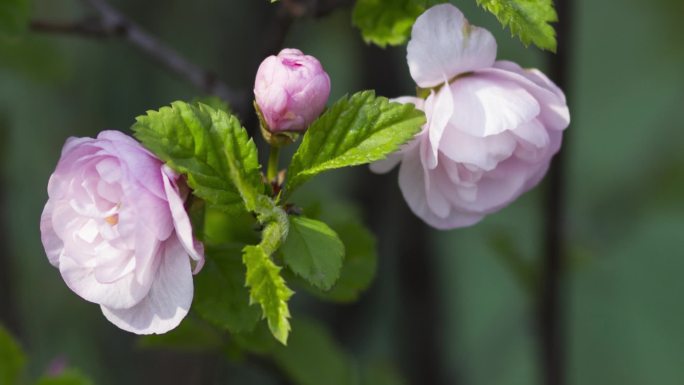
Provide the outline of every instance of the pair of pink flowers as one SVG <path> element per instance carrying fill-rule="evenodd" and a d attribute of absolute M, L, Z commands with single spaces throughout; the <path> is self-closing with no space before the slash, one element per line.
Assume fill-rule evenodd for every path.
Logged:
<path fill-rule="evenodd" d="M 522 69 L 512 62 L 496 61 L 496 43 L 489 31 L 469 25 L 460 11 L 447 3 L 432 8 L 416 20 L 408 47 L 408 61 L 411 74 L 418 86 L 431 91 L 427 98 L 403 97 L 396 101 L 414 104 L 426 113 L 427 121 L 421 133 L 399 152 L 371 166 L 375 172 L 386 172 L 400 163 L 399 185 L 410 208 L 429 225 L 442 229 L 472 225 L 491 212 L 501 209 L 540 181 L 561 144 L 562 132 L 570 123 L 564 93 L 539 71 Z M 41 217 L 42 241 L 49 259 L 72 290 L 88 301 L 99 304 L 106 318 L 122 329 L 140 334 L 163 333 L 177 326 L 189 311 L 193 296 L 193 274 L 201 269 L 204 261 L 203 248 L 194 238 L 184 203 L 189 191 L 180 177 L 132 138 L 116 131 L 104 131 L 96 138 L 70 138 L 64 146 L 60 160 L 48 184 L 49 199 Z M 305 130 L 322 112 L 330 91 L 330 79 L 316 59 L 289 48 L 265 60 L 259 69 L 255 85 L 256 100 L 265 123 L 272 132 Z"/>

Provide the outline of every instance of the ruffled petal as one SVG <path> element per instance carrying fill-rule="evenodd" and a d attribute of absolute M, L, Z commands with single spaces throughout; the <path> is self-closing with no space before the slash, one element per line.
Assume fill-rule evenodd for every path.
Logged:
<path fill-rule="evenodd" d="M 411 76 L 420 87 L 427 88 L 435 87 L 444 81 L 463 73 L 489 67 L 495 62 L 497 48 L 496 41 L 488 30 L 470 25 L 460 10 L 451 4 L 440 4 L 432 7 L 422 14 L 416 21 L 413 27 L 412 36 L 407 48 L 407 59 Z"/>
<path fill-rule="evenodd" d="M 500 162 L 510 157 L 516 149 L 516 140 L 510 133 L 506 132 L 496 135 L 484 137 L 476 137 L 450 126 L 445 132 L 440 145 L 440 152 L 452 161 L 472 165 L 485 171 L 494 169 Z"/>
<path fill-rule="evenodd" d="M 171 180 L 169 173 L 175 178 L 173 171 L 165 166 L 162 171 L 162 176 L 165 190 L 173 219 L 176 234 L 180 242 L 190 257 L 197 262 L 194 272 L 195 274 L 200 271 L 204 264 L 204 256 L 201 250 L 196 249 L 196 243 L 193 238 L 193 233 L 190 220 L 184 206 L 183 201 L 180 196 L 178 187 Z"/>
<path fill-rule="evenodd" d="M 542 123 L 549 128 L 555 130 L 563 130 L 568 127 L 570 120 L 570 116 L 564 93 L 550 80 L 545 75 L 539 71 L 534 69 L 524 69 L 515 63 L 507 61 L 497 61 L 493 68 L 480 71 L 500 79 L 514 82 L 525 89 L 528 92 L 538 101 L 541 107 L 539 118 Z"/>
<path fill-rule="evenodd" d="M 426 115 L 428 118 L 427 129 L 430 146 L 426 159 L 426 165 L 428 169 L 432 169 L 436 167 L 438 163 L 438 153 L 441 139 L 447 125 L 452 117 L 454 110 L 454 102 L 449 84 L 445 82 L 444 86 L 437 93 L 433 93 L 425 102 Z"/>
<path fill-rule="evenodd" d="M 148 295 L 135 306 L 125 309 L 115 309 L 104 305 L 100 307 L 103 313 L 108 320 L 121 329 L 138 334 L 162 334 L 178 326 L 187 314 L 190 308 L 193 296 L 193 289 L 192 274 L 189 257 L 183 247 L 174 236 L 164 244 L 164 251 L 161 264 Z"/>
<path fill-rule="evenodd" d="M 428 203 L 428 195 L 426 187 L 426 171 L 421 161 L 419 151 L 417 148 L 404 156 L 399 172 L 399 185 L 405 200 L 413 213 L 429 225 L 440 230 L 444 230 L 462 227 L 469 226 L 481 220 L 483 215 L 466 212 L 460 212 L 451 208 L 447 216 L 443 217 L 436 214 L 432 209 Z M 435 185 L 430 187 L 432 194 L 437 190 L 437 184 L 444 182 L 433 178 L 441 178 L 441 175 L 432 176 L 431 182 Z M 445 202 L 441 201 L 433 202 L 431 206 L 437 206 Z M 432 174 L 441 169 L 441 166 L 436 169 L 428 172 Z M 445 190 L 441 190 L 442 198 L 447 197 L 443 195 Z"/>
<path fill-rule="evenodd" d="M 492 76 L 487 73 L 479 73 L 456 80 L 451 86 L 455 108 L 450 122 L 460 130 L 476 137 L 484 137 L 498 134 L 507 130 L 512 130 L 522 124 L 530 121 L 539 115 L 540 107 L 536 99 L 522 87 L 513 82 Z"/>
<path fill-rule="evenodd" d="M 91 302 L 107 306 L 111 308 L 130 308 L 140 302 L 149 292 L 153 280 L 147 280 L 139 283 L 135 278 L 135 274 L 131 273 L 120 279 L 114 282 L 108 283 L 103 283 L 98 281 L 95 275 L 95 267 L 90 264 L 83 264 L 69 256 L 70 249 L 66 249 L 64 254 L 60 258 L 59 269 L 63 279 L 69 288 L 84 299 Z"/>
<path fill-rule="evenodd" d="M 59 265 L 59 258 L 64 248 L 63 242 L 54 231 L 52 221 L 53 203 L 48 200 L 41 215 L 40 227 L 41 235 L 41 240 L 47 255 L 49 261 L 53 266 L 58 267 Z"/>

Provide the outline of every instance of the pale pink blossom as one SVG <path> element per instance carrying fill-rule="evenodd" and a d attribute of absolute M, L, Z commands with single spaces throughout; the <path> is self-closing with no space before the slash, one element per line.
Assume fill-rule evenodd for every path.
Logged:
<path fill-rule="evenodd" d="M 49 261 L 58 268 L 67 286 L 77 294 L 88 301 L 99 304 L 106 318 L 120 328 L 139 334 L 163 333 L 176 327 L 187 314 L 193 298 L 193 273 L 201 269 L 204 259 L 202 245 L 194 240 L 189 219 L 184 207 L 184 201 L 188 191 L 180 177 L 132 138 L 116 131 L 102 131 L 97 138 L 69 138 L 63 147 L 61 157 L 48 185 L 49 198 L 41 218 L 42 241 Z"/>
<path fill-rule="evenodd" d="M 304 131 L 321 114 L 327 102 L 330 92 L 330 79 L 320 63 L 314 56 L 306 55 L 296 49 L 284 49 L 276 56 L 270 56 L 262 62 L 257 72 L 254 89 L 256 102 L 267 125 L 267 129 L 272 132 L 287 131 Z"/>
<path fill-rule="evenodd" d="M 413 212 L 431 226 L 442 229 L 470 226 L 488 214 L 501 209 L 537 184 L 545 175 L 552 157 L 560 148 L 563 130 L 569 125 L 570 117 L 563 92 L 537 69 L 524 69 L 512 62 L 496 60 L 496 41 L 487 30 L 469 24 L 461 12 L 450 3 L 431 7 L 416 20 L 408 47 L 407 59 L 411 75 L 419 86 L 431 91 L 425 101 L 415 98 L 399 98 L 400 103 L 413 103 L 426 113 L 427 121 L 421 133 L 398 153 L 372 165 L 374 172 L 386 172 L 400 162 L 399 184 L 405 199 Z"/>

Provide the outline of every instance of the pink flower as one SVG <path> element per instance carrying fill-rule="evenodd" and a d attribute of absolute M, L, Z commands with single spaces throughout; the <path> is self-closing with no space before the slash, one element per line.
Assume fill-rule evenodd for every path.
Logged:
<path fill-rule="evenodd" d="M 202 245 L 194 241 L 189 219 L 183 205 L 187 190 L 179 176 L 133 139 L 117 131 L 102 131 L 97 138 L 69 138 L 63 148 L 60 160 L 48 184 L 48 200 L 41 218 L 42 241 L 49 260 L 59 270 L 67 286 L 82 298 L 100 305 L 106 318 L 120 328 L 138 334 L 164 333 L 176 327 L 186 315 L 192 302 L 193 290 L 191 259 L 195 261 L 195 272 L 200 270 L 204 261 Z"/>
<path fill-rule="evenodd" d="M 470 25 L 460 11 L 449 3 L 432 7 L 419 17 L 413 28 L 407 58 L 411 75 L 419 86 L 432 90 L 426 100 L 403 98 L 397 101 L 412 103 L 425 111 L 428 120 L 422 132 L 400 152 L 372 165 L 374 172 L 386 172 L 400 162 L 399 184 L 406 201 L 414 213 L 432 226 L 441 229 L 469 226 L 479 221 L 486 215 L 501 209 L 537 184 L 547 171 L 552 157 L 560 148 L 563 130 L 568 126 L 570 118 L 564 93 L 537 69 L 526 70 L 511 62 L 495 60 L 497 47 L 494 38 L 487 30 Z"/>
<path fill-rule="evenodd" d="M 289 131 L 304 131 L 321 114 L 327 102 L 330 91 L 330 80 L 328 75 L 323 69 L 319 61 L 314 57 L 307 55 L 296 49 L 284 49 L 276 56 L 270 56 L 262 62 L 257 72 L 254 90 L 256 101 L 270 132 Z"/>

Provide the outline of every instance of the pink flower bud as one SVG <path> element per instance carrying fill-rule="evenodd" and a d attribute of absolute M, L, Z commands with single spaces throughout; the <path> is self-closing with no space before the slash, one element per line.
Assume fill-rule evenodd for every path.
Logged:
<path fill-rule="evenodd" d="M 312 56 L 306 55 L 296 49 L 284 49 L 276 56 L 270 56 L 261 63 L 256 76 L 254 91 L 257 104 L 269 131 L 273 132 L 288 131 L 304 131 L 322 112 L 328 99 L 330 91 L 330 79 L 318 60 Z"/>
<path fill-rule="evenodd" d="M 176 327 L 189 311 L 193 295 L 192 267 L 191 260 L 196 260 L 195 272 L 201 268 L 204 258 L 201 244 L 194 240 L 190 222 L 183 203 L 188 191 L 181 178 L 132 138 L 116 131 L 102 131 L 97 138 L 69 138 L 65 144 L 58 164 L 48 183 L 49 198 L 42 215 L 40 226 L 43 244 L 50 262 L 58 268 L 67 286 L 81 297 L 100 306 L 106 318 L 122 329 L 139 334 L 163 333 Z"/>

